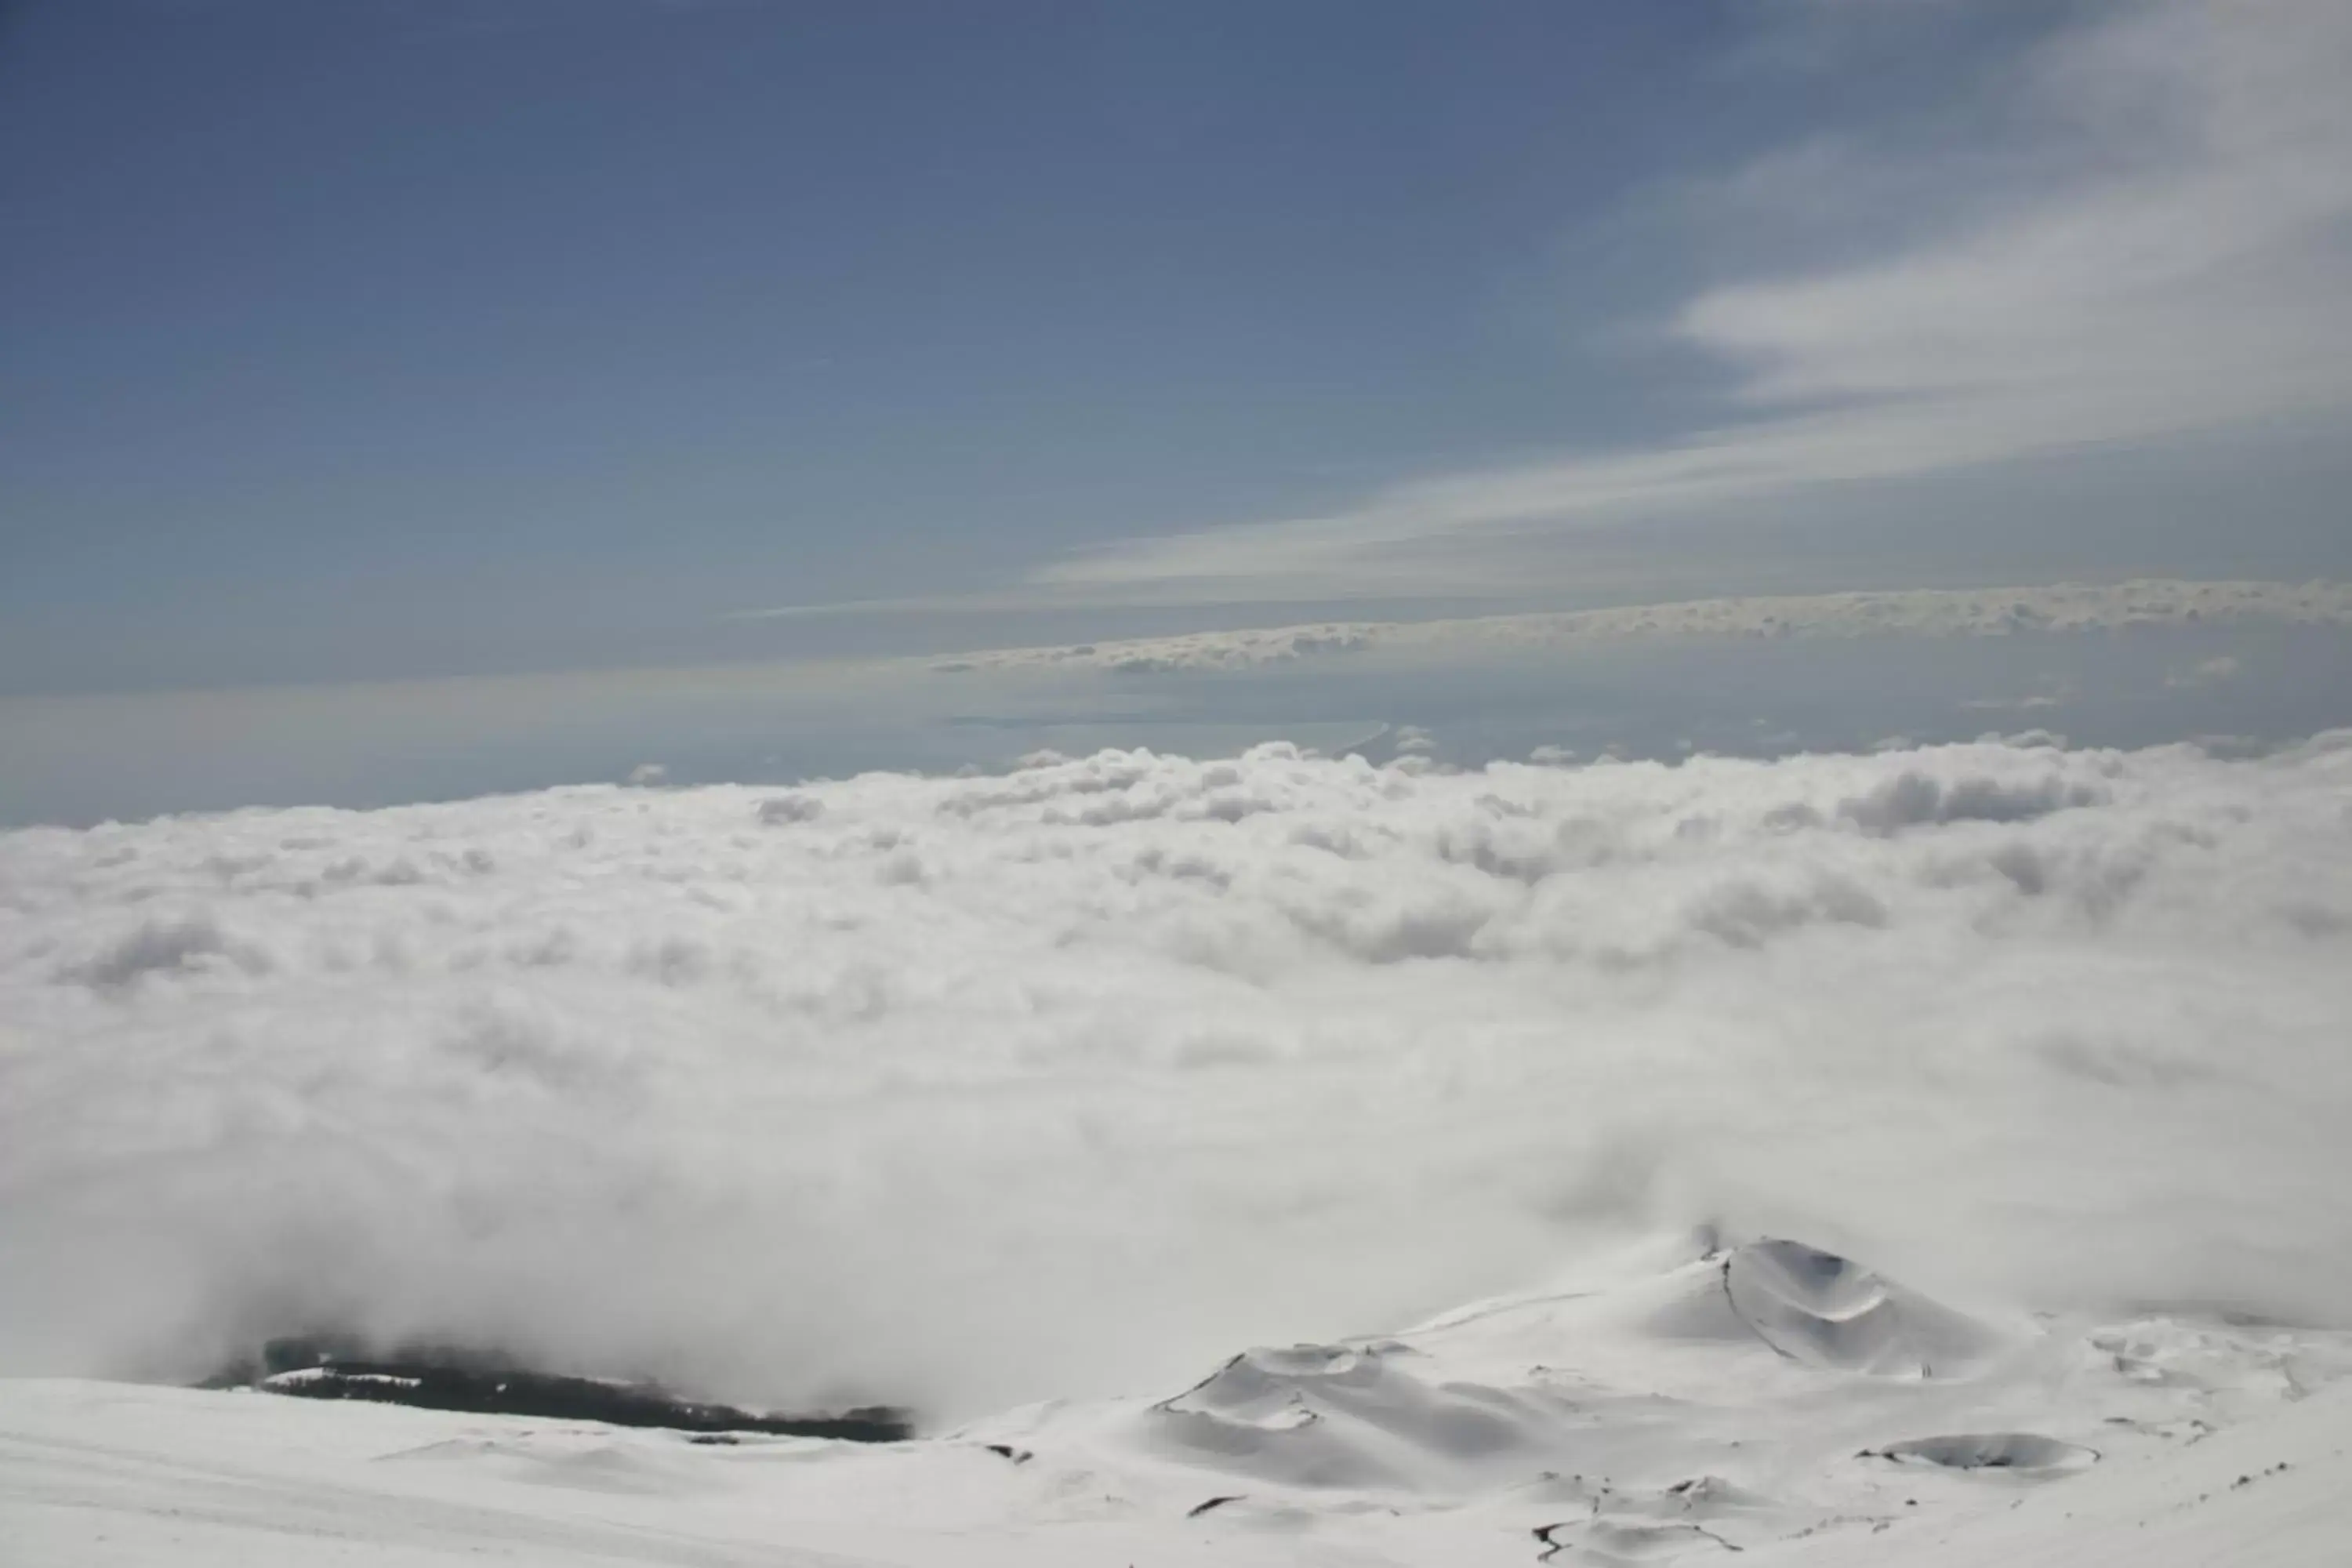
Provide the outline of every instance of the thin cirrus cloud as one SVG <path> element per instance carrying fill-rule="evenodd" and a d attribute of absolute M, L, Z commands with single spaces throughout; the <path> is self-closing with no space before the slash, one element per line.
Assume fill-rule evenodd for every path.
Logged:
<path fill-rule="evenodd" d="M 1535 651 L 1682 640 L 1995 637 L 2021 634 L 2256 626 L 2352 626 L 2352 584 L 2136 580 L 2116 584 L 2025 585 L 1976 590 L 1920 590 L 1717 598 L 1580 611 L 1396 622 L 1328 622 L 1045 647 L 986 649 L 928 662 L 938 671 L 1091 668 L 1123 675 L 1235 669 L 1384 648 Z M 2237 673 L 2237 659 L 2218 655 L 2199 665 L 2200 679 L 2167 679 L 2170 687 L 2214 684 Z"/>
<path fill-rule="evenodd" d="M 1712 190 L 1706 219 L 1738 227 L 1769 190 L 1777 212 L 1851 209 L 1839 186 L 1876 192 L 1871 223 L 1916 236 L 1892 256 L 1709 287 L 1673 313 L 1666 335 L 1728 369 L 1735 422 L 1645 447 L 1430 479 L 1395 486 L 1334 515 L 1205 529 L 1123 542 L 1048 563 L 1025 585 L 1041 599 L 1143 602 L 1295 599 L 1523 587 L 1549 533 L 1647 515 L 1694 515 L 1851 481 L 1906 479 L 2074 448 L 2339 416 L 2352 405 L 2352 11 L 2330 0 L 2177 1 L 2129 9 L 2042 42 L 2012 65 L 1979 107 L 2022 153 L 1978 158 L 1871 152 L 1823 142 L 1769 154 Z"/>

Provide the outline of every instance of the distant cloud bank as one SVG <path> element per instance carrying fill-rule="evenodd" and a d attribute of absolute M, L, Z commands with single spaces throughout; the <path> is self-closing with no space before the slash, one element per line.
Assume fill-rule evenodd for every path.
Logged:
<path fill-rule="evenodd" d="M 2352 625 L 2352 583 L 2140 580 L 2113 584 L 2067 584 L 1979 589 L 1873 591 L 1796 596 L 1744 596 L 1582 611 L 1403 622 L 1352 621 L 970 653 L 931 662 L 931 668 L 947 673 L 1066 668 L 1139 674 L 1238 668 L 1379 648 L 1531 648 L 1678 637 L 1856 637 L 1894 634 L 1925 637 L 1995 636 L 2021 632 L 2073 632 L 2131 626 L 2252 624 Z"/>

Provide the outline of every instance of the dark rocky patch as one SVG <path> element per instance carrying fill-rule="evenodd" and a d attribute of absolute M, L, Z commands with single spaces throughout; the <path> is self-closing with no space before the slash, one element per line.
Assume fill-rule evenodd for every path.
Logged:
<path fill-rule="evenodd" d="M 2098 1461 L 2096 1450 L 2030 1433 L 1990 1433 L 1942 1436 L 1891 1444 L 1881 1449 L 1864 1449 L 1858 1457 L 1959 1470 L 2011 1470 L 2032 1474 L 2077 1469 Z"/>
<path fill-rule="evenodd" d="M 788 1415 L 750 1412 L 721 1404 L 679 1398 L 655 1383 L 607 1380 L 546 1373 L 524 1367 L 502 1352 L 452 1346 L 416 1345 L 381 1352 L 338 1336 L 296 1336 L 268 1341 L 258 1358 L 245 1358 L 205 1381 L 206 1388 L 249 1387 L 289 1396 L 388 1403 L 428 1409 L 590 1421 L 707 1435 L 749 1432 L 875 1443 L 907 1440 L 915 1435 L 911 1413 L 894 1406 L 860 1407 L 838 1414 Z"/>

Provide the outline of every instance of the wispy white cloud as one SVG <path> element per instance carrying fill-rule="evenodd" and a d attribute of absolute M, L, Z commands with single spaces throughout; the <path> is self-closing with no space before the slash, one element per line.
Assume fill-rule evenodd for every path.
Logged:
<path fill-rule="evenodd" d="M 1714 189 L 1717 218 L 1729 224 L 1759 206 L 1850 215 L 1855 187 L 1878 193 L 1868 224 L 1901 237 L 1892 254 L 1708 288 L 1672 315 L 1668 336 L 1725 365 L 1740 419 L 1677 441 L 1403 483 L 1333 515 L 1221 527 L 1125 542 L 1048 563 L 1027 586 L 1045 600 L 1298 599 L 1526 586 L 1526 535 L 1643 514 L 1696 514 L 1847 481 L 1903 479 L 2076 448 L 2345 415 L 2352 403 L 2352 9 L 2332 0 L 2168 0 L 2115 11 L 2034 47 L 1997 81 L 1980 108 L 2022 152 L 1969 161 L 1966 192 L 1954 189 L 1954 153 L 1885 152 L 1832 137 L 1770 152 Z"/>
<path fill-rule="evenodd" d="M 1227 670 L 1381 649 L 1540 649 L 1687 638 L 2003 636 L 2029 632 L 2078 632 L 2128 627 L 2252 625 L 2352 626 L 2352 584 L 2138 580 L 2113 584 L 2061 584 L 1958 590 L 1916 590 L 1720 598 L 1580 611 L 1408 621 L 1341 621 L 1055 646 L 982 650 L 926 661 L 935 670 L 1093 669 L 1126 674 Z M 2237 672 L 2237 661 L 2224 655 L 2198 665 L 2195 681 L 2177 678 L 2168 685 L 2212 684 Z"/>

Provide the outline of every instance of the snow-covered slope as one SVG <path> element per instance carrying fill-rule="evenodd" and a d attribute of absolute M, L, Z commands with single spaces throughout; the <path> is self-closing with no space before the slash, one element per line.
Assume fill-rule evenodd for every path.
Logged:
<path fill-rule="evenodd" d="M 635 1563 L 732 1564 L 1267 1564 L 1705 1563 L 1737 1552 L 1761 1564 L 2326 1564 L 2344 1562 L 2352 1539 L 2352 1388 L 2326 1386 L 2352 1368 L 2352 1335 L 2173 1317 L 2113 1323 L 1976 1315 L 1937 1303 L 1856 1264 L 1786 1240 L 1722 1246 L 1704 1237 L 1665 1238 L 1542 1290 L 1474 1305 L 1392 1337 L 1247 1351 L 1167 1397 L 1037 1405 L 908 1444 L 879 1447 L 746 1435 L 737 1438 L 80 1381 L 0 1382 L 0 1537 L 24 1563 Z"/>

